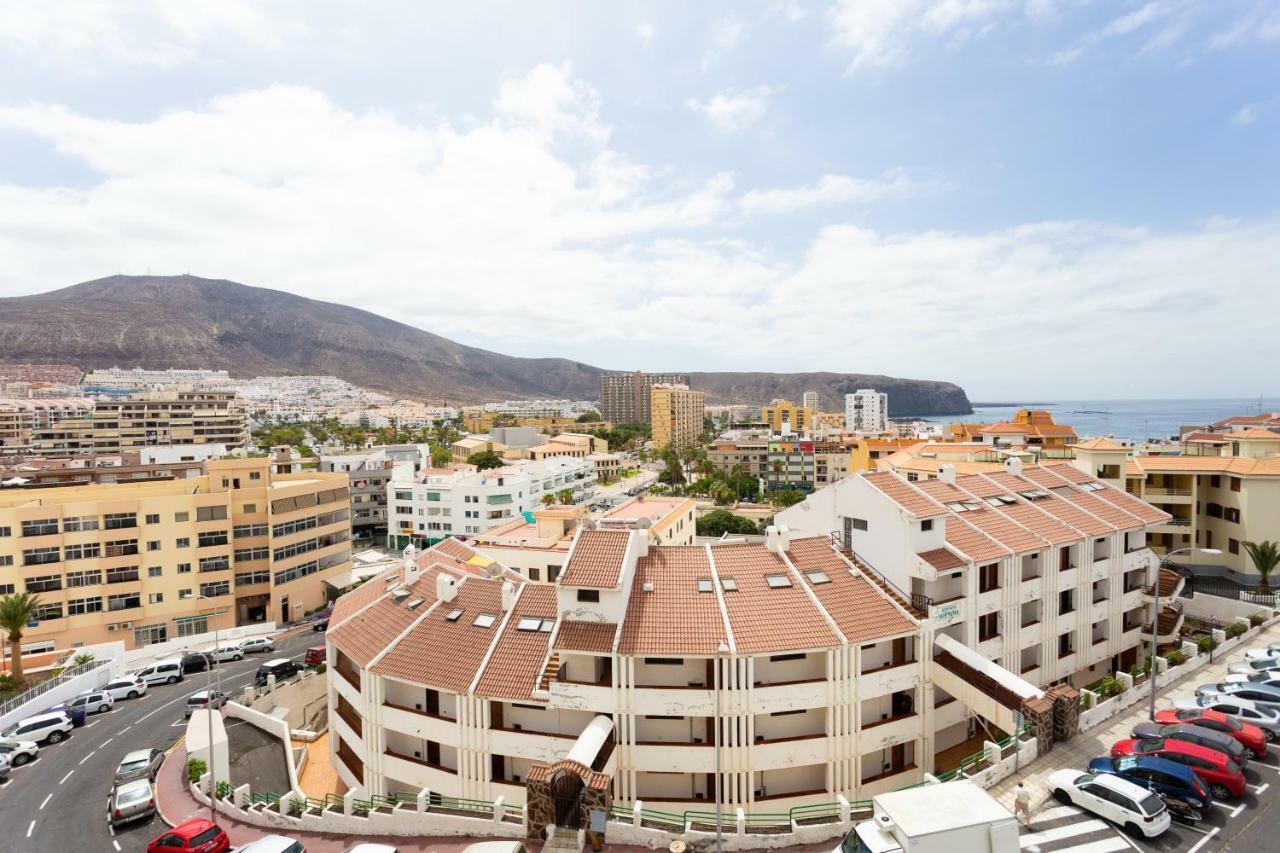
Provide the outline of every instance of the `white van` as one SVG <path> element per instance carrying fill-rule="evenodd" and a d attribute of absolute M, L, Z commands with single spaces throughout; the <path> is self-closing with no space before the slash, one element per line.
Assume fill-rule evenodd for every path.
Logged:
<path fill-rule="evenodd" d="M 162 684 L 173 684 L 183 680 L 184 676 L 180 659 L 176 658 L 160 661 L 135 673 L 137 678 L 149 685 Z"/>

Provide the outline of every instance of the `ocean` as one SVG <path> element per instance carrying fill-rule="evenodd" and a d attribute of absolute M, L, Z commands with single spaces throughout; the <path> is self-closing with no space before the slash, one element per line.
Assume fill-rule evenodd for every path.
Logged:
<path fill-rule="evenodd" d="M 1006 406 L 975 406 L 973 415 L 930 416 L 923 420 L 951 423 L 959 420 L 988 423 L 1010 420 L 1020 407 L 1049 410 L 1057 423 L 1072 425 L 1083 439 L 1103 436 L 1134 441 L 1176 438 L 1182 425 L 1202 425 L 1233 415 L 1280 411 L 1280 398 L 1250 398 L 1246 399 L 1155 400 L 1095 400 L 1040 402 Z"/>

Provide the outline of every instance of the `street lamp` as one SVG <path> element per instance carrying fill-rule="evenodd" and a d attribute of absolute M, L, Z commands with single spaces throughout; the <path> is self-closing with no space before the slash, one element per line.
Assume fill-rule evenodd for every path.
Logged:
<path fill-rule="evenodd" d="M 1160 611 L 1159 599 L 1160 595 L 1160 578 L 1161 572 L 1165 565 L 1174 554 L 1199 552 L 1204 554 L 1217 555 L 1222 553 L 1220 549 L 1191 547 L 1168 551 L 1160 561 L 1153 585 L 1154 601 L 1151 634 L 1151 643 L 1150 666 L 1148 673 L 1150 684 L 1150 707 L 1149 711 L 1150 719 L 1154 722 L 1156 713 L 1156 668 L 1155 661 L 1158 645 L 1158 623 Z"/>
<path fill-rule="evenodd" d="M 716 833 L 716 853 L 722 853 L 722 793 L 721 760 L 720 750 L 722 729 L 720 703 L 721 658 L 730 651 L 724 641 L 720 641 L 715 652 L 715 663 L 713 675 L 713 686 L 715 705 L 715 730 L 714 749 L 715 771 Z"/>
<path fill-rule="evenodd" d="M 216 620 L 217 610 L 216 606 L 209 611 L 214 620 L 214 652 L 208 659 L 206 669 L 206 705 L 208 764 L 208 771 L 210 775 L 210 781 L 209 792 L 211 813 L 210 822 L 216 824 L 216 763 L 214 757 L 212 716 L 213 710 L 213 671 L 219 646 L 218 631 Z M 212 600 L 210 596 L 199 593 L 196 598 L 200 600 Z M 219 672 L 218 685 L 220 691 L 221 681 Z"/>

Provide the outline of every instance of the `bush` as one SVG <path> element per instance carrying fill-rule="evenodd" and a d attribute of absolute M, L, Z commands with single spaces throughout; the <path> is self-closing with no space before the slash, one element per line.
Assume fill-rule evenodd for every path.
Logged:
<path fill-rule="evenodd" d="M 318 674 L 322 674 L 326 672 L 327 668 L 327 663 L 319 663 L 315 668 L 315 672 Z"/>
<path fill-rule="evenodd" d="M 86 653 L 80 653 L 73 658 L 73 664 L 79 666 L 91 663 L 95 660 L 94 654 Z"/>
<path fill-rule="evenodd" d="M 1196 641 L 1199 653 L 1205 654 L 1217 648 L 1219 644 L 1211 635 L 1199 637 Z"/>
<path fill-rule="evenodd" d="M 1171 666 L 1178 666 L 1186 663 L 1187 659 L 1185 654 L 1180 651 L 1173 651 L 1166 658 Z"/>
<path fill-rule="evenodd" d="M 207 765 L 204 760 L 197 758 L 189 758 L 187 764 L 187 775 L 190 782 L 195 783 L 207 772 Z"/>
<path fill-rule="evenodd" d="M 1237 638 L 1244 634 L 1247 629 L 1245 625 L 1237 622 L 1234 622 L 1225 628 L 1225 633 L 1228 639 L 1232 639 Z"/>
<path fill-rule="evenodd" d="M 215 787 L 215 796 L 219 799 L 230 799 L 232 795 L 232 785 L 227 781 L 219 781 Z"/>
<path fill-rule="evenodd" d="M 1259 627 L 1265 620 L 1263 614 L 1255 612 L 1249 616 L 1249 621 L 1252 627 Z"/>

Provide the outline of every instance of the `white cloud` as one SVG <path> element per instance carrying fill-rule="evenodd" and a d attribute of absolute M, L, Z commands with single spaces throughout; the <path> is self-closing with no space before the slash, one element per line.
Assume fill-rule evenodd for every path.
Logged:
<path fill-rule="evenodd" d="M 149 65 L 170 66 L 198 59 L 202 47 L 229 40 L 241 42 L 258 49 L 273 50 L 305 30 L 300 11 L 294 2 L 277 3 L 270 6 L 245 0 L 75 0 L 9 4 L 0 18 L 0 43 L 39 63 L 82 73 L 96 73 L 104 65 Z"/>
<path fill-rule="evenodd" d="M 702 114 L 720 131 L 729 133 L 736 132 L 749 128 L 759 122 L 767 112 L 769 97 L 775 90 L 768 86 L 762 85 L 746 90 L 725 90 L 717 93 L 707 100 L 689 99 L 687 106 L 694 111 Z"/>
<path fill-rule="evenodd" d="M 851 54 L 850 69 L 890 65 L 900 61 L 914 40 L 929 37 L 960 41 L 982 36 L 1002 20 L 1020 14 L 1036 23 L 1052 18 L 1057 6 L 1052 0 L 837 0 L 826 13 L 833 30 L 832 45 Z"/>
<path fill-rule="evenodd" d="M 655 26 L 650 23 L 643 23 L 637 26 L 636 32 L 637 37 L 645 47 L 649 46 L 655 36 L 657 31 Z"/>
<path fill-rule="evenodd" d="M 1259 114 L 1259 106 L 1256 104 L 1247 104 L 1239 109 L 1232 117 L 1232 122 L 1237 125 L 1242 126 L 1246 126 L 1251 125 L 1256 122 Z"/>
<path fill-rule="evenodd" d="M 936 182 L 926 182 L 915 179 L 905 172 L 897 171 L 876 179 L 864 179 L 832 174 L 823 175 L 815 184 L 782 189 L 748 191 L 743 196 L 739 204 L 746 214 L 789 214 L 808 207 L 870 202 L 889 199 L 900 199 L 921 196 L 936 187 Z"/>

